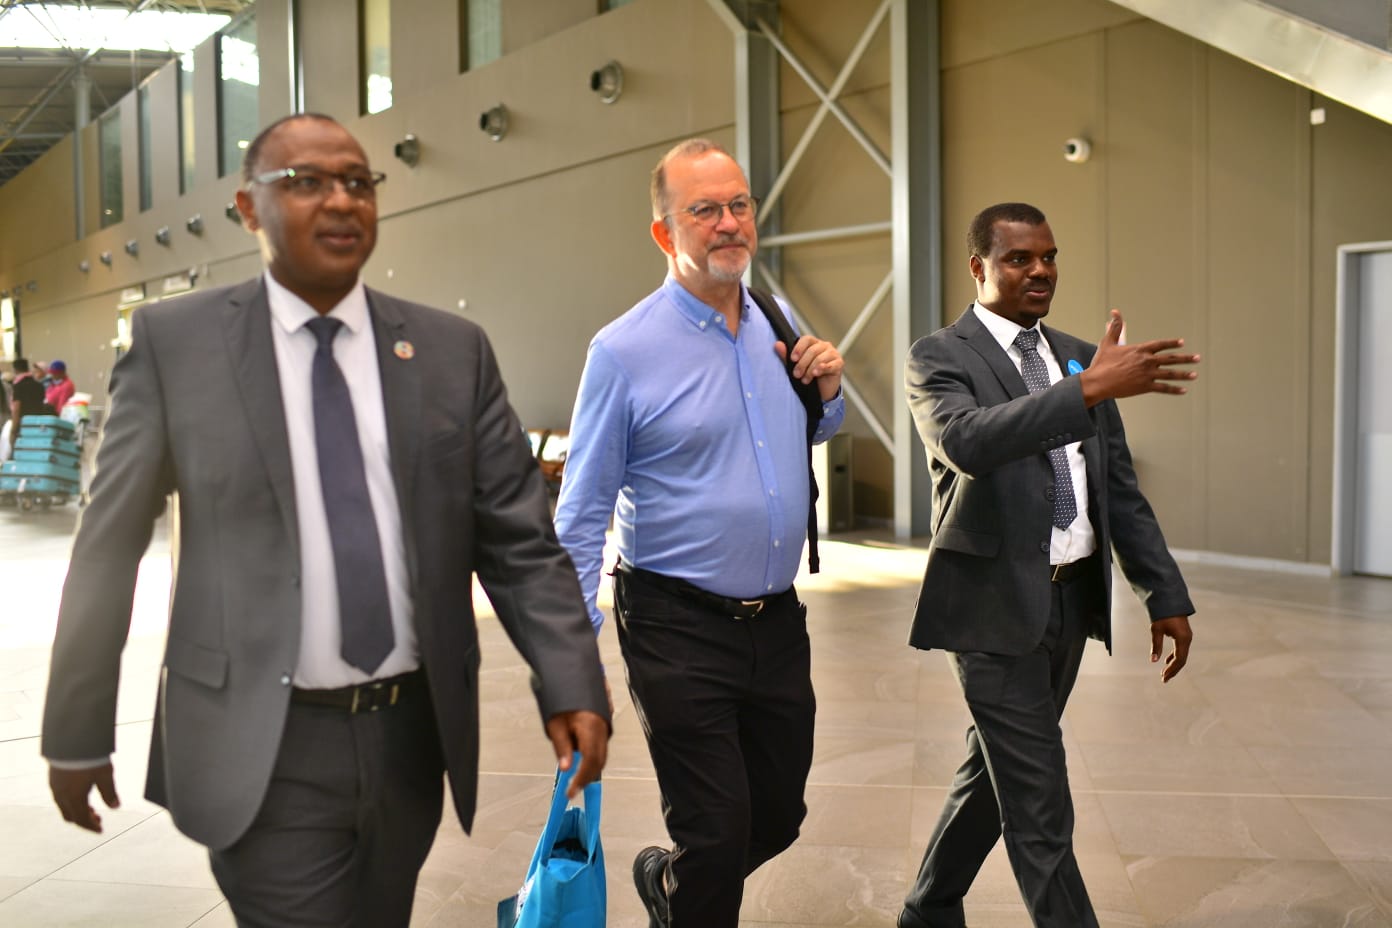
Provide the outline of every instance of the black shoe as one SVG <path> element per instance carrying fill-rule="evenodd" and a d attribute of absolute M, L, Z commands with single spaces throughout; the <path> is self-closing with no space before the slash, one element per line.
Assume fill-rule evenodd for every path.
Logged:
<path fill-rule="evenodd" d="M 633 875 L 637 893 L 649 916 L 649 928 L 667 928 L 669 921 L 669 907 L 664 876 L 670 852 L 660 847 L 650 846 L 639 851 L 634 860 Z"/>

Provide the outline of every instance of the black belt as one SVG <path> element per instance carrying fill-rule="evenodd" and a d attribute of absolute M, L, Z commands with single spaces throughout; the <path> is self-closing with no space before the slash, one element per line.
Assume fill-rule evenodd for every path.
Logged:
<path fill-rule="evenodd" d="M 292 688 L 291 701 L 299 704 L 344 710 L 351 714 L 362 712 L 374 712 L 394 706 L 411 694 L 424 688 L 425 680 L 423 672 L 418 669 L 407 673 L 358 685 L 331 689 L 303 689 L 298 687 Z"/>
<path fill-rule="evenodd" d="M 1082 575 L 1095 566 L 1095 556 L 1091 556 L 1066 564 L 1052 565 L 1050 569 L 1052 583 L 1068 583 Z"/>
<path fill-rule="evenodd" d="M 620 562 L 615 571 L 634 577 L 640 581 L 670 594 L 697 604 L 712 611 L 737 620 L 751 619 L 757 616 L 771 603 L 783 597 L 795 594 L 793 588 L 764 597 L 746 600 L 718 595 L 702 589 L 684 580 L 657 573 Z"/>

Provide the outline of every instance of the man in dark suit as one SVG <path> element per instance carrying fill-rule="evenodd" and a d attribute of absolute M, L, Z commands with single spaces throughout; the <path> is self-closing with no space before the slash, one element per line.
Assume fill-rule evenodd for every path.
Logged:
<path fill-rule="evenodd" d="M 477 784 L 480 656 L 470 588 L 476 570 L 512 640 L 531 667 L 543 724 L 563 768 L 582 752 L 572 791 L 597 777 L 607 755 L 608 711 L 598 652 L 573 568 L 551 529 L 546 491 L 482 330 L 462 318 L 367 290 L 358 277 L 376 242 L 376 174 L 353 136 L 329 117 L 299 114 L 270 125 L 248 148 L 237 208 L 261 244 L 267 273 L 244 283 L 141 309 L 133 317 L 133 343 L 112 374 L 112 402 L 89 504 L 82 517 L 63 594 L 42 730 L 52 792 L 66 820 L 98 832 L 102 822 L 88 802 L 93 785 L 110 807 L 118 804 L 110 766 L 120 653 L 128 631 L 136 568 L 168 493 L 178 493 L 178 564 L 147 781 L 147 797 L 168 808 L 178 829 L 209 848 L 213 870 L 241 926 L 406 926 L 416 879 L 438 827 L 446 778 L 463 828 L 471 828 Z"/>
<path fill-rule="evenodd" d="M 1115 399 L 1145 393 L 1182 394 L 1195 372 L 1175 367 L 1199 362 L 1199 355 L 1178 353 L 1182 339 L 1122 345 L 1120 313 L 1114 310 L 1098 347 L 1043 325 L 1057 283 L 1056 246 L 1043 213 L 1027 204 L 1007 203 L 985 209 L 973 221 L 967 238 L 978 299 L 957 322 L 913 344 L 905 371 L 908 401 L 927 451 L 934 490 L 933 530 L 926 570 L 909 640 L 915 648 L 947 650 L 974 721 L 967 733 L 968 754 L 957 774 L 898 923 L 901 928 L 962 928 L 962 899 L 1001 833 L 1033 924 L 1042 928 L 1095 928 L 1097 922 L 1072 851 L 1073 815 L 1059 721 L 1089 636 L 1110 644 L 1111 552 L 1151 615 L 1152 661 L 1159 660 L 1166 636 L 1175 642 L 1161 675 L 1166 682 L 1184 667 L 1191 640 L 1192 603 L 1154 515 L 1138 486 Z"/>

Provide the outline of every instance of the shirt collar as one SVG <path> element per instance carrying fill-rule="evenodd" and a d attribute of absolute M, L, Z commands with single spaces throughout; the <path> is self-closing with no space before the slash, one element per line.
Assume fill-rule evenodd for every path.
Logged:
<path fill-rule="evenodd" d="M 263 273 L 270 311 L 273 318 L 286 332 L 293 333 L 304 327 L 305 323 L 321 315 L 304 300 L 277 281 L 267 268 Z M 351 333 L 356 334 L 366 328 L 370 320 L 364 287 L 360 278 L 341 301 L 333 307 L 327 315 L 340 320 Z"/>
<path fill-rule="evenodd" d="M 1003 349 L 1010 349 L 1019 333 L 1025 329 L 1014 322 L 993 312 L 978 302 L 974 302 L 972 307 L 978 319 L 986 328 Z M 1042 331 L 1037 324 L 1034 328 L 1039 331 L 1041 343 L 1045 343 Z"/>
<path fill-rule="evenodd" d="M 663 290 L 681 314 L 693 324 L 700 328 L 715 326 L 724 326 L 723 318 L 719 312 L 693 295 L 670 274 L 664 279 Z M 748 317 L 748 295 L 742 283 L 740 289 L 740 309 L 742 322 Z"/>

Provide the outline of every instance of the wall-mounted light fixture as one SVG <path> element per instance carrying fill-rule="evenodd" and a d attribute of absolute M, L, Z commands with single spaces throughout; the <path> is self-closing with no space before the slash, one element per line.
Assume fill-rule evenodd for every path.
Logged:
<path fill-rule="evenodd" d="M 168 225 L 158 228 L 154 236 L 157 243 L 164 246 L 169 246 L 171 242 L 171 231 Z"/>
<path fill-rule="evenodd" d="M 226 204 L 224 211 L 226 218 L 234 223 L 241 224 L 242 218 L 235 201 Z"/>
<path fill-rule="evenodd" d="M 90 260 L 84 259 L 79 262 L 78 267 L 79 271 L 85 274 L 90 272 L 91 267 Z"/>
<path fill-rule="evenodd" d="M 420 143 L 416 136 L 408 133 L 403 139 L 394 145 L 394 156 L 410 167 L 415 167 L 420 161 Z"/>
<path fill-rule="evenodd" d="M 111 267 L 113 262 L 112 252 L 108 251 L 102 251 L 99 256 L 99 260 L 104 266 Z"/>
<path fill-rule="evenodd" d="M 590 89 L 596 93 L 604 103 L 611 104 L 619 98 L 623 89 L 623 68 L 617 60 L 612 60 L 590 74 Z"/>
<path fill-rule="evenodd" d="M 135 239 L 130 239 L 125 242 L 124 249 L 127 254 L 133 257 L 138 256 L 139 252 L 139 242 Z"/>
<path fill-rule="evenodd" d="M 507 133 L 509 126 L 509 115 L 506 106 L 500 103 L 481 114 L 479 121 L 480 129 L 484 132 L 494 141 L 500 141 Z"/>
<path fill-rule="evenodd" d="M 185 224 L 188 232 L 197 236 L 201 236 L 204 228 L 201 214 L 195 214 L 187 219 Z"/>

